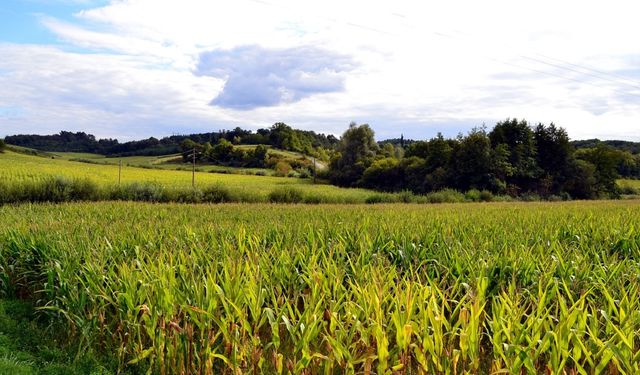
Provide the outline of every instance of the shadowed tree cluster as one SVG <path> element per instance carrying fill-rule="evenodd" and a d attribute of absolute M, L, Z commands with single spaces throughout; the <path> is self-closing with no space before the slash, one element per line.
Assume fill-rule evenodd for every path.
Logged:
<path fill-rule="evenodd" d="M 627 156 L 624 151 L 614 149 L 604 144 L 597 144 L 594 148 L 574 149 L 565 130 L 552 124 L 548 126 L 542 124 L 532 127 L 524 120 L 508 119 L 497 123 L 490 132 L 483 128 L 475 128 L 465 135 L 460 135 L 453 139 L 446 139 L 440 134 L 428 141 L 412 141 L 405 149 L 397 144 L 385 144 L 380 148 L 374 140 L 374 133 L 369 126 L 352 124 L 342 137 L 330 166 L 329 176 L 332 183 L 342 186 L 371 188 L 384 191 L 410 190 L 416 193 L 424 193 L 449 188 L 466 191 L 474 189 L 515 196 L 533 194 L 545 197 L 556 196 L 568 198 L 590 199 L 618 195 L 616 180 L 619 176 L 619 169 Z M 635 164 L 628 162 L 628 169 Z"/>

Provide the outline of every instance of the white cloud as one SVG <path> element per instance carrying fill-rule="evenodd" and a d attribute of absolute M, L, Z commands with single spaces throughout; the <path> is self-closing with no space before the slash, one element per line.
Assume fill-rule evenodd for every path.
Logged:
<path fill-rule="evenodd" d="M 449 133 L 508 117 L 525 117 L 532 122 L 552 122 L 567 128 L 573 139 L 590 137 L 640 139 L 637 129 L 640 112 L 640 72 L 637 67 L 640 48 L 633 38 L 640 33 L 640 24 L 635 19 L 640 8 L 632 2 L 546 1 L 527 3 L 508 1 L 395 2 L 345 1 L 302 2 L 292 0 L 180 1 L 120 0 L 101 7 L 90 7 L 76 14 L 76 22 L 65 22 L 45 16 L 41 22 L 67 44 L 66 51 L 54 47 L 2 45 L 0 51 L 6 58 L 0 61 L 0 82 L 0 108 L 24 108 L 20 115 L 8 120 L 10 132 L 34 130 L 51 132 L 72 127 L 110 136 L 125 134 L 130 137 L 165 134 L 172 131 L 207 130 L 236 126 L 266 126 L 278 120 L 318 131 L 340 133 L 351 120 L 371 123 L 381 136 L 404 132 L 427 138 L 439 130 Z M 332 89 L 296 93 L 281 82 L 293 78 L 295 69 L 285 66 L 244 80 L 231 80 L 227 66 L 225 75 L 206 76 L 197 72 L 199 58 L 206 51 L 239 51 L 253 45 L 257 51 L 290 50 L 324 50 L 328 56 L 348 56 L 354 67 L 336 81 L 325 77 Z M 208 104 L 225 102 L 225 77 L 236 101 L 263 105 L 235 106 L 225 109 Z M 261 77 L 277 86 L 267 85 L 262 94 L 275 91 L 281 97 L 250 101 Z M 94 52 L 90 54 L 73 52 L 74 48 Z M 260 67 L 260 57 L 255 57 L 253 64 Z"/>

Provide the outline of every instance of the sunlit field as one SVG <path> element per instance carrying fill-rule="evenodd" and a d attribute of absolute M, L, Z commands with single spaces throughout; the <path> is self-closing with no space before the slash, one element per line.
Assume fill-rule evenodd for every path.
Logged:
<path fill-rule="evenodd" d="M 314 185 L 311 179 L 219 173 L 196 172 L 196 186 L 201 188 L 218 184 L 230 189 L 234 193 L 260 201 L 266 200 L 269 193 L 279 187 L 287 186 L 299 188 L 302 192 L 324 200 L 349 203 L 363 203 L 373 192 L 363 189 L 346 189 L 324 184 Z M 117 185 L 119 180 L 119 168 L 117 164 L 97 164 L 69 161 L 69 155 L 63 158 L 51 158 L 28 155 L 8 151 L 0 156 L 0 181 L 7 183 L 18 183 L 24 181 L 39 181 L 46 178 L 59 176 L 73 178 L 85 178 L 103 185 Z M 127 166 L 126 157 L 120 178 L 121 184 L 144 183 L 156 183 L 169 188 L 187 189 L 192 187 L 192 173 L 189 169 L 189 165 L 182 166 L 187 170 L 179 171 L 175 170 L 149 169 Z M 76 154 L 72 157 L 86 158 L 89 154 Z M 150 159 L 148 157 L 135 157 L 139 163 L 142 158 Z M 96 161 L 100 162 L 99 157 Z"/>
<path fill-rule="evenodd" d="M 32 299 L 43 318 L 63 322 L 70 342 L 80 342 L 82 352 L 109 353 L 123 371 L 162 373 L 565 373 L 633 374 L 640 372 L 640 231 L 640 204 L 639 200 L 554 203 L 517 203 L 418 205 L 196 205 L 125 203 L 0 206 L 0 273 L 4 295 Z"/>

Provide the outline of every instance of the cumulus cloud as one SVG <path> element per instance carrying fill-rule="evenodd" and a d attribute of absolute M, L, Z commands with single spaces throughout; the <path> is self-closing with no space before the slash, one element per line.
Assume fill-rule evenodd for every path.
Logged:
<path fill-rule="evenodd" d="M 248 110 L 260 107 L 276 106 L 285 103 L 291 103 L 316 94 L 338 92 L 344 89 L 345 72 L 351 70 L 354 65 L 349 57 L 310 46 L 282 49 L 268 49 L 255 45 L 222 50 L 215 50 L 202 53 L 196 70 L 197 75 L 221 78 L 226 80 L 223 90 L 219 94 L 210 104 L 233 109 Z"/>
<path fill-rule="evenodd" d="M 596 137 L 638 139 L 640 72 L 637 67 L 640 49 L 630 36 L 640 34 L 637 3 L 614 0 L 607 8 L 596 2 L 542 0 L 528 5 L 501 0 L 488 4 L 476 1 L 446 2 L 378 2 L 327 0 L 322 2 L 233 0 L 208 1 L 204 0 L 54 0 L 88 4 L 82 10 L 65 16 L 56 12 L 35 19 L 57 39 L 54 45 L 18 45 L 0 44 L 0 135 L 21 132 L 56 132 L 62 129 L 90 131 L 100 136 L 137 138 L 172 133 L 240 127 L 255 128 L 282 121 L 299 128 L 341 134 L 351 120 L 370 123 L 379 136 L 431 137 L 439 131 L 450 134 L 509 116 L 565 126 L 573 138 Z M 27 25 L 12 32 L 29 34 Z"/>

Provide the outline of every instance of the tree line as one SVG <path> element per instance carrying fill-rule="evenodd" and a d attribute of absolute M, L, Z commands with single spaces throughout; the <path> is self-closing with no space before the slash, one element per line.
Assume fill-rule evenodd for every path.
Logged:
<path fill-rule="evenodd" d="M 620 194 L 616 182 L 622 168 L 633 170 L 640 167 L 640 158 L 626 151 L 618 150 L 603 143 L 597 143 L 590 147 L 578 149 L 572 145 L 566 130 L 553 124 L 530 126 L 526 120 L 509 119 L 497 123 L 489 132 L 485 127 L 472 129 L 468 134 L 446 139 L 440 134 L 430 140 L 409 142 L 406 147 L 392 143 L 377 144 L 373 131 L 367 124 L 359 125 L 352 123 L 342 137 L 330 164 L 329 177 L 332 183 L 342 186 L 370 188 L 389 192 L 407 190 L 420 194 L 449 188 L 461 191 L 478 190 L 514 196 L 533 195 L 548 197 L 591 199 L 602 197 L 614 197 Z"/>
<path fill-rule="evenodd" d="M 269 147 L 302 153 L 329 163 L 330 168 L 320 174 L 336 186 L 363 187 L 389 192 L 406 191 L 421 194 L 448 189 L 463 191 L 476 190 L 513 196 L 536 195 L 541 197 L 580 198 L 585 199 L 616 196 L 621 193 L 616 184 L 616 178 L 640 178 L 640 143 L 624 141 L 602 141 L 596 140 L 570 141 L 566 130 L 553 124 L 531 126 L 526 120 L 508 119 L 497 123 L 490 131 L 485 127 L 475 128 L 465 135 L 461 134 L 454 138 L 446 138 L 440 134 L 430 140 L 408 140 L 403 137 L 376 142 L 374 132 L 369 126 L 352 123 L 340 139 L 333 136 L 295 129 L 281 122 L 255 132 L 238 128 L 215 132 L 173 136 L 120 143 L 113 139 L 96 139 L 92 134 L 65 132 L 50 136 L 30 135 L 18 135 L 5 137 L 6 144 L 28 147 L 46 151 L 99 153 L 107 156 L 158 155 L 181 153 L 185 162 L 195 161 L 237 167 L 272 168 L 281 175 L 310 176 L 313 170 L 312 162 L 306 157 L 290 158 L 268 151 Z M 251 149 L 240 145 L 257 145 Z"/>
<path fill-rule="evenodd" d="M 14 135 L 5 137 L 5 142 L 12 145 L 53 152 L 79 152 L 94 153 L 109 156 L 157 156 L 171 154 L 180 152 L 182 142 L 188 139 L 194 142 L 202 144 L 208 143 L 216 144 L 222 139 L 237 145 L 269 145 L 275 148 L 309 154 L 322 150 L 334 148 L 338 141 L 335 136 L 322 134 L 315 132 L 295 129 L 283 123 L 277 123 L 268 128 L 260 129 L 254 132 L 237 127 L 232 130 L 222 130 L 214 132 L 185 135 L 175 135 L 159 139 L 152 137 L 146 139 L 121 143 L 115 139 L 98 139 L 93 135 L 82 132 L 76 132 L 62 131 L 58 134 L 50 135 Z"/>

